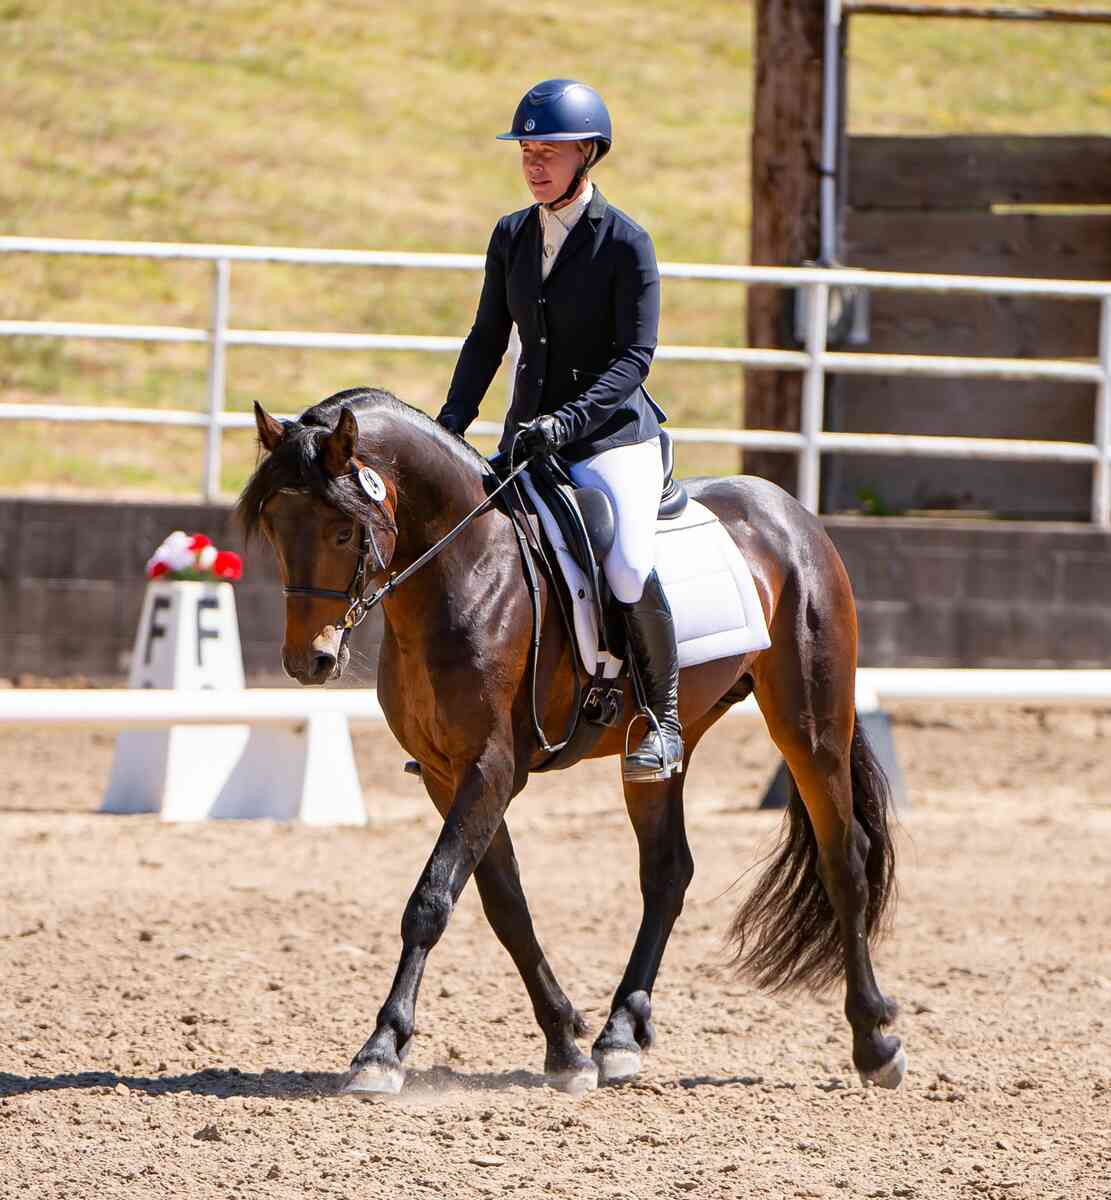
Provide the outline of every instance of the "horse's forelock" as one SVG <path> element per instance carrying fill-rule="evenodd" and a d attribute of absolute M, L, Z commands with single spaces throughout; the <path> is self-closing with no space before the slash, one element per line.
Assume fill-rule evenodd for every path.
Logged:
<path fill-rule="evenodd" d="M 322 439 L 330 430 L 325 426 L 308 426 L 297 423 L 289 426 L 282 441 L 260 464 L 245 486 L 237 505 L 237 514 L 248 538 L 258 534 L 263 509 L 272 498 L 282 492 L 296 492 L 310 495 L 360 522 L 369 518 L 369 503 L 350 478 L 333 478 L 324 469 L 320 447 Z"/>
<path fill-rule="evenodd" d="M 258 465 L 244 487 L 236 506 L 237 515 L 248 539 L 258 533 L 262 510 L 271 497 L 284 490 L 313 490 L 313 475 L 319 472 L 316 462 L 319 436 L 323 430 L 306 427 L 300 422 L 287 422 L 282 440 Z"/>

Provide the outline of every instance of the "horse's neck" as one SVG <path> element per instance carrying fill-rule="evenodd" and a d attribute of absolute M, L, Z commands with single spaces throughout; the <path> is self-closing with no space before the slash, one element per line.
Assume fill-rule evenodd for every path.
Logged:
<path fill-rule="evenodd" d="M 462 455 L 436 437 L 406 423 L 403 427 L 371 428 L 365 446 L 372 462 L 374 444 L 387 446 L 394 461 L 391 470 L 397 491 L 395 514 L 398 536 L 392 570 L 396 572 L 408 566 L 442 539 L 485 498 L 481 460 Z M 454 543 L 419 571 L 414 579 L 436 574 L 436 568 L 455 547 Z M 466 543 L 469 529 L 457 541 Z"/>
<path fill-rule="evenodd" d="M 447 533 L 484 498 L 483 476 L 478 464 L 464 460 L 432 438 L 415 440 L 398 454 L 397 467 L 398 500 L 396 517 L 399 528 L 407 535 L 408 549 L 421 553 Z"/>
<path fill-rule="evenodd" d="M 499 511 L 482 513 L 406 580 L 383 604 L 383 615 L 403 659 L 422 664 L 427 658 L 427 646 L 451 637 L 465 611 L 472 602 L 472 591 L 467 585 L 476 575 L 489 573 L 491 552 L 500 560 L 511 546 L 502 545 L 508 523 Z M 397 476 L 399 497 L 396 513 L 399 541 L 389 570 L 393 575 L 409 567 L 446 537 L 487 497 L 480 465 L 464 462 L 443 447 L 434 445 L 419 461 L 408 461 L 399 455 Z"/>

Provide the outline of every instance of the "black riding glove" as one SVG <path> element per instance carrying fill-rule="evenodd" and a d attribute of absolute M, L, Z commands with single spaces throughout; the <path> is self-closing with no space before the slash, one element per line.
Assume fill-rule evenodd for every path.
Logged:
<path fill-rule="evenodd" d="M 559 450 L 568 441 L 568 432 L 562 420 L 553 413 L 536 418 L 523 427 L 518 436 L 517 447 L 524 456 L 529 458 L 539 455 L 549 455 Z"/>
<path fill-rule="evenodd" d="M 436 417 L 436 422 L 448 432 L 458 437 L 462 437 L 466 426 L 456 416 L 444 410 Z"/>

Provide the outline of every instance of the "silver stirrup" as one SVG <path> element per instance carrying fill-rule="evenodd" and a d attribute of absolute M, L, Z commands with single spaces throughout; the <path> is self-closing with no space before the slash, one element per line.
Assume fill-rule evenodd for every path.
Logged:
<path fill-rule="evenodd" d="M 667 742 L 656 716 L 650 709 L 642 708 L 634 715 L 627 726 L 622 767 L 622 778 L 624 782 L 644 783 L 665 781 L 673 775 L 682 773 L 683 766 L 682 757 L 673 762 L 667 758 Z M 628 762 L 630 753 L 629 746 L 631 734 L 638 717 L 644 717 L 651 725 L 658 736 L 662 754 L 661 767 L 654 768 L 629 767 Z"/>

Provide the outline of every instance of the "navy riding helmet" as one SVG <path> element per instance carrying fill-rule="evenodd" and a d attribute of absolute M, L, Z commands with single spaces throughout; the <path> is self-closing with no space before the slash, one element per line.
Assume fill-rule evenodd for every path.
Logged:
<path fill-rule="evenodd" d="M 612 142 L 612 123 L 607 107 L 599 94 L 589 86 L 571 79 L 551 79 L 539 83 L 524 96 L 517 107 L 510 131 L 497 135 L 498 140 L 533 141 L 595 141 L 598 147 L 593 162 L 599 162 L 610 149 Z"/>

